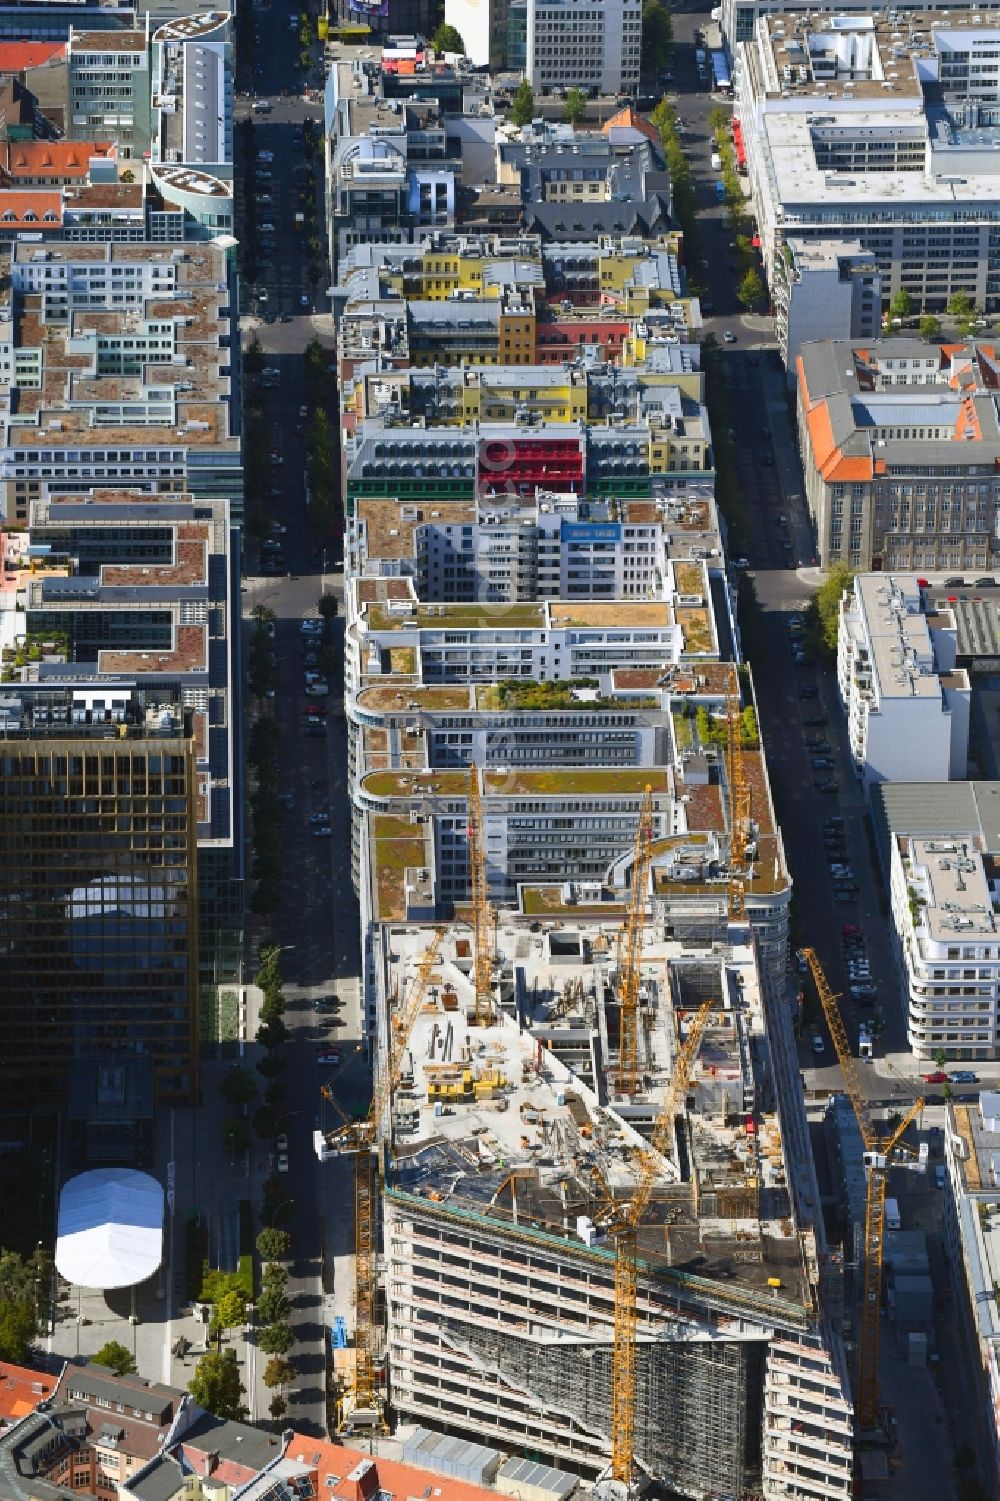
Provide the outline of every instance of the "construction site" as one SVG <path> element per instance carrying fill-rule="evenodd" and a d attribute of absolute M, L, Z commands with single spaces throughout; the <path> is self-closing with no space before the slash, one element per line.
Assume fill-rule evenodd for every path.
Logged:
<path fill-rule="evenodd" d="M 346 1424 L 415 1420 L 588 1478 L 647 1479 L 662 1491 L 703 1500 L 725 1497 L 847 1498 L 851 1493 L 853 1414 L 840 1326 L 841 1267 L 826 1249 L 787 1013 L 765 993 L 748 926 L 731 924 L 728 940 L 699 949 L 666 937 L 664 923 L 534 921 L 503 913 L 483 942 L 491 964 L 477 973 L 475 927 L 378 926 L 370 969 L 379 1015 L 385 1105 L 358 1174 L 365 1214 L 381 1200 L 372 1222 L 370 1272 L 359 1265 L 359 1360 L 371 1359 L 371 1372 L 345 1375 Z M 342 1151 L 349 1128 L 316 1133 L 321 1158 Z M 378 1162 L 381 1194 L 366 1166 Z"/>

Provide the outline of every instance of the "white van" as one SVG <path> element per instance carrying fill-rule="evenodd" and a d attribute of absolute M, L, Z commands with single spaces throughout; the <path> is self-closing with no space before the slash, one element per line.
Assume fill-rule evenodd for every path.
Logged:
<path fill-rule="evenodd" d="M 251 112 L 265 114 L 270 113 L 272 108 L 271 102 L 267 99 L 261 99 L 252 101 L 251 108 Z"/>
<path fill-rule="evenodd" d="M 305 687 L 305 694 L 310 697 L 329 696 L 329 685 L 327 681 L 320 681 L 307 683 Z"/>

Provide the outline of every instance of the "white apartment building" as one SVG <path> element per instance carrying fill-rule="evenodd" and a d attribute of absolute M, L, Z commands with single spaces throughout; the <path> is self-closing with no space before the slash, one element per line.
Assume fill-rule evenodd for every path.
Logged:
<path fill-rule="evenodd" d="M 818 15 L 776 13 L 758 18 L 752 39 L 739 44 L 736 66 L 736 113 L 741 122 L 765 268 L 772 286 L 785 239 L 856 239 L 877 258 L 885 301 L 904 288 L 919 311 L 942 312 L 952 294 L 962 292 L 987 312 L 1000 307 L 1000 201 L 998 190 L 997 128 L 987 110 L 998 102 L 997 33 L 978 12 L 952 13 L 945 28 L 932 12 Z"/>
<path fill-rule="evenodd" d="M 1000 925 L 997 914 L 1000 898 L 995 862 L 985 855 L 981 836 L 959 832 L 950 837 L 893 836 L 890 854 L 890 899 L 896 957 L 906 1003 L 908 1045 L 918 1060 L 932 1060 L 940 1048 L 952 1060 L 983 1060 L 1000 1057 Z"/>
<path fill-rule="evenodd" d="M 536 92 L 546 94 L 574 87 L 591 94 L 606 96 L 634 92 L 639 83 L 642 18 L 641 0 L 528 0 L 526 11 L 526 53 L 525 74 Z"/>
<path fill-rule="evenodd" d="M 861 573 L 841 601 L 838 640 L 838 687 L 847 722 L 854 768 L 868 796 L 873 783 L 884 781 L 945 781 L 965 776 L 968 745 L 970 688 L 967 671 L 955 667 L 955 622 L 950 614 L 926 615 L 920 586 L 915 576 Z"/>
<path fill-rule="evenodd" d="M 784 242 L 782 253 L 776 261 L 772 296 L 774 301 L 776 336 L 790 382 L 794 380 L 795 361 L 807 342 L 822 339 L 875 339 L 880 334 L 882 301 L 881 276 L 875 256 L 856 241 L 825 240 L 813 242 L 791 238 Z"/>
<path fill-rule="evenodd" d="M 976 1374 L 969 1404 L 978 1436 L 977 1453 L 988 1466 L 986 1480 L 989 1492 L 1000 1493 L 1000 1201 L 1000 1094 L 984 1089 L 975 1104 L 949 1103 L 946 1112 L 945 1146 L 947 1189 L 944 1206 L 945 1242 L 958 1295 L 958 1331 L 970 1357 L 967 1367 Z"/>

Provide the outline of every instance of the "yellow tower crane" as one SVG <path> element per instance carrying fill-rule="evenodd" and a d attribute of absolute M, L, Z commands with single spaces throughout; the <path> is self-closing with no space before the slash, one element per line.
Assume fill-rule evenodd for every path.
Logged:
<path fill-rule="evenodd" d="M 376 1290 L 376 1221 L 379 1181 L 375 1166 L 376 1150 L 383 1123 L 390 1120 L 392 1095 L 398 1082 L 405 1052 L 446 932 L 438 928 L 422 957 L 419 969 L 397 1015 L 388 1040 L 384 1064 L 378 1075 L 369 1112 L 364 1120 L 347 1124 L 327 1136 L 327 1145 L 340 1154 L 353 1154 L 355 1170 L 355 1351 L 354 1412 L 370 1412 L 375 1429 L 383 1426 L 382 1402 L 376 1377 L 374 1306 Z"/>
<path fill-rule="evenodd" d="M 638 1088 L 638 1008 L 642 941 L 646 915 L 647 893 L 651 860 L 653 823 L 653 795 L 651 786 L 647 785 L 644 790 L 636 836 L 631 889 L 626 916 L 618 935 L 617 968 L 620 1015 L 620 1028 L 617 1088 L 622 1095 L 633 1096 Z"/>
<path fill-rule="evenodd" d="M 730 837 L 730 870 L 728 888 L 728 914 L 730 921 L 742 921 L 746 915 L 745 872 L 748 844 L 752 834 L 751 788 L 746 776 L 742 737 L 742 724 L 738 690 L 729 694 L 726 701 L 728 794 Z"/>
<path fill-rule="evenodd" d="M 662 1155 L 672 1149 L 675 1117 L 685 1094 L 704 1031 L 719 1002 L 708 999 L 692 1018 L 687 1035 L 676 1054 L 672 1073 L 650 1140 L 650 1150 L 643 1152 L 637 1185 L 630 1199 L 624 1205 L 610 1202 L 599 1220 L 615 1242 L 614 1293 L 614 1337 L 611 1384 L 611 1479 L 630 1488 L 635 1471 L 635 1430 L 637 1383 L 637 1251 L 639 1226 L 649 1206 Z"/>
<path fill-rule="evenodd" d="M 867 1188 L 861 1320 L 856 1404 L 860 1428 L 865 1430 L 874 1428 L 877 1420 L 879 1328 L 885 1224 L 885 1204 L 889 1169 L 896 1154 L 909 1151 L 900 1140 L 923 1106 L 923 1100 L 919 1098 L 900 1123 L 886 1137 L 880 1137 L 871 1118 L 857 1061 L 852 1053 L 836 995 L 832 991 L 815 951 L 805 947 L 803 954 L 807 960 L 833 1041 L 864 1145 L 864 1160 L 867 1171 Z"/>
<path fill-rule="evenodd" d="M 492 976 L 494 955 L 493 930 L 494 925 L 488 895 L 485 851 L 478 769 L 475 764 L 470 764 L 467 799 L 467 844 L 473 917 L 475 1002 L 477 1024 L 487 1026 L 492 1023 L 494 1016 Z"/>

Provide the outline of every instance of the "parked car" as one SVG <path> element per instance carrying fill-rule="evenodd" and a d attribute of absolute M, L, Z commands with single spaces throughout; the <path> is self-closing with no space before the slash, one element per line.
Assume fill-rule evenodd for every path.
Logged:
<path fill-rule="evenodd" d="M 814 787 L 816 791 L 825 794 L 835 794 L 838 790 L 838 785 L 835 780 L 825 779 L 814 781 Z"/>
<path fill-rule="evenodd" d="M 977 1075 L 971 1071 L 963 1070 L 951 1073 L 950 1078 L 951 1084 L 973 1084 L 979 1082 Z"/>
<path fill-rule="evenodd" d="M 811 766 L 816 770 L 828 771 L 833 769 L 833 760 L 828 756 L 811 756 Z"/>
<path fill-rule="evenodd" d="M 276 1162 L 276 1166 L 278 1174 L 286 1174 L 289 1170 L 289 1158 L 287 1152 L 282 1152 L 277 1155 Z"/>
<path fill-rule="evenodd" d="M 821 1056 L 825 1053 L 825 1041 L 821 1034 L 817 1032 L 812 1035 L 811 1042 L 811 1049 L 814 1055 Z"/>
<path fill-rule="evenodd" d="M 945 1072 L 941 1070 L 937 1070 L 930 1073 L 927 1073 L 922 1076 L 924 1082 L 932 1084 L 942 1084 L 951 1082 L 950 1076 Z"/>
<path fill-rule="evenodd" d="M 339 1051 L 325 1049 L 317 1054 L 317 1061 L 318 1065 L 323 1066 L 336 1067 L 340 1061 L 340 1055 Z"/>

